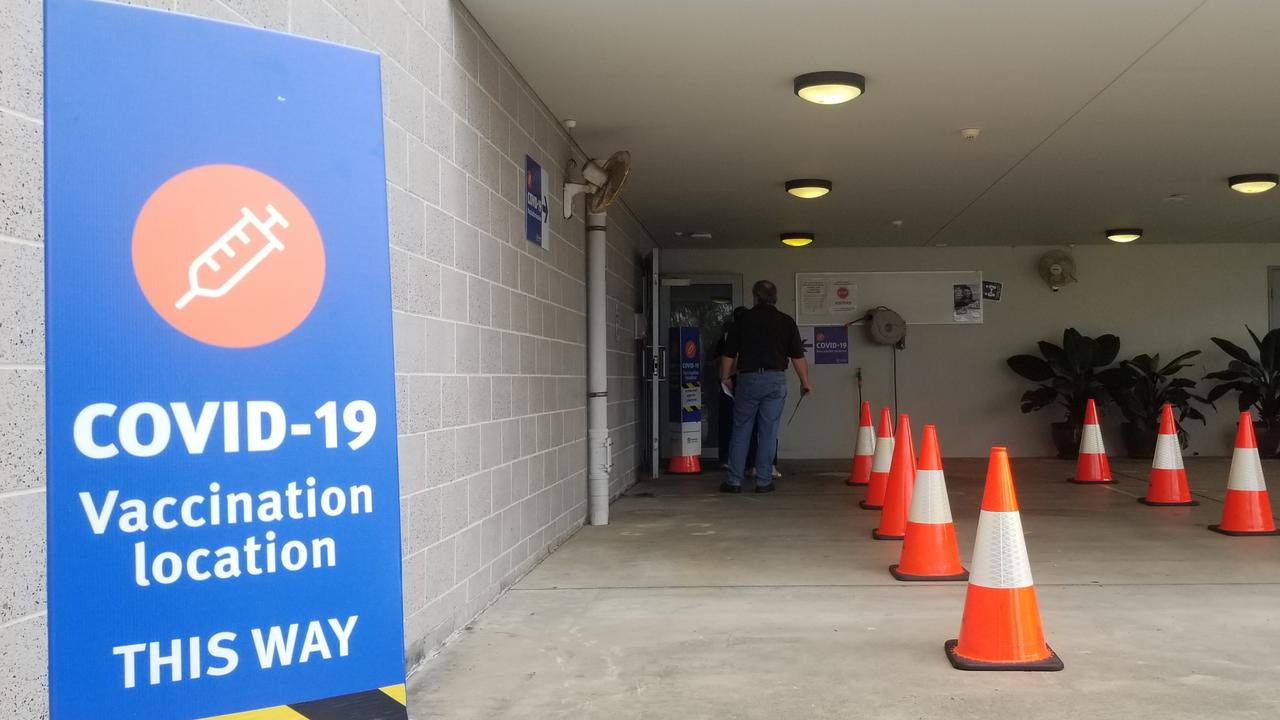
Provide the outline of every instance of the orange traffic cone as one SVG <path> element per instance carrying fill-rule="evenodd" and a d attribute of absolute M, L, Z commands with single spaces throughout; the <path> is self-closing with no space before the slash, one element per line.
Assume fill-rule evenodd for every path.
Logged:
<path fill-rule="evenodd" d="M 1162 408 L 1161 421 L 1154 454 L 1153 463 L 1146 496 L 1138 499 L 1139 502 L 1152 506 L 1196 506 L 1198 502 L 1191 499 L 1175 422 L 1171 405 L 1167 403 Z"/>
<path fill-rule="evenodd" d="M 866 498 L 859 503 L 860 507 L 870 510 L 880 510 L 883 506 L 893 455 L 894 441 L 891 410 L 886 407 L 881 410 L 872 465 Z"/>
<path fill-rule="evenodd" d="M 875 444 L 875 433 L 872 423 L 870 403 L 864 401 L 861 406 L 860 417 L 850 475 L 846 482 L 847 485 L 869 485 Z"/>
<path fill-rule="evenodd" d="M 1055 671 L 1064 669 L 1062 661 L 1045 642 L 1006 449 L 996 446 L 991 452 L 959 638 L 945 642 L 945 654 L 955 668 L 965 670 L 1000 670 Z"/>
<path fill-rule="evenodd" d="M 685 455 L 671 457 L 666 471 L 671 474 L 701 474 L 700 460 L 699 456 Z"/>
<path fill-rule="evenodd" d="M 1242 412 L 1239 419 L 1235 447 L 1229 473 L 1228 485 L 1220 524 L 1208 526 L 1210 530 L 1228 535 L 1279 535 L 1275 525 L 1252 424 L 1252 418 L 1249 412 Z"/>
<path fill-rule="evenodd" d="M 920 455 L 899 564 L 891 565 L 889 571 L 895 579 L 902 581 L 960 581 L 969 579 L 969 573 L 961 566 L 953 520 L 951 514 L 935 426 L 931 424 L 924 426 Z"/>
<path fill-rule="evenodd" d="M 1087 403 L 1075 476 L 1067 479 L 1071 482 L 1082 484 L 1114 483 L 1105 451 L 1094 400 L 1090 398 Z"/>
<path fill-rule="evenodd" d="M 892 462 L 882 507 L 879 527 L 872 531 L 873 538 L 877 540 L 902 540 L 905 536 L 908 509 L 911 501 L 916 468 L 913 445 L 908 414 L 900 414 L 898 421 Z"/>

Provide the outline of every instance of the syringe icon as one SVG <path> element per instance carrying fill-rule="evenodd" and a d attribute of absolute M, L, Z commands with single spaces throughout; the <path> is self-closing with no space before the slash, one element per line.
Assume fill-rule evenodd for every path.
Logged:
<path fill-rule="evenodd" d="M 242 217 L 216 241 L 200 254 L 190 265 L 188 271 L 189 289 L 175 304 L 176 309 L 182 309 L 193 299 L 199 296 L 213 298 L 221 297 L 232 289 L 274 250 L 282 251 L 286 248 L 271 230 L 276 227 L 288 228 L 288 221 L 270 204 L 266 204 L 266 210 L 269 217 L 266 221 L 261 220 L 245 206 L 241 208 Z M 238 238 L 243 246 L 249 246 L 254 239 L 246 231 L 249 225 L 254 226 L 265 240 L 265 244 L 246 262 L 219 286 L 215 288 L 201 288 L 199 276 L 202 268 L 207 269 L 215 279 L 223 268 L 216 256 L 220 253 L 227 258 L 236 257 L 236 247 L 232 241 Z"/>

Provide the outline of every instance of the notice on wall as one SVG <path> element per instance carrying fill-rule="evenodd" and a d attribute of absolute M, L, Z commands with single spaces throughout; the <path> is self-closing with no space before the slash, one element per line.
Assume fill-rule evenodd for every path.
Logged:
<path fill-rule="evenodd" d="M 900 314 L 910 325 L 972 323 L 981 323 L 981 312 L 971 312 L 966 300 L 965 312 L 957 315 L 952 291 L 956 285 L 970 286 L 969 292 L 978 298 L 982 283 L 982 272 L 969 270 L 856 272 L 848 271 L 802 272 L 795 274 L 796 310 L 795 318 L 798 325 L 824 326 L 865 323 L 868 311 L 881 306 L 889 308 Z M 973 310 L 981 310 L 980 302 Z"/>
<path fill-rule="evenodd" d="M 200 719 L 256 710 L 254 717 L 405 718 L 396 430 L 379 59 L 372 53 L 163 12 L 81 0 L 45 0 L 45 81 L 49 691 L 51 720 Z"/>
<path fill-rule="evenodd" d="M 856 284 L 849 279 L 819 275 L 798 276 L 797 283 L 798 311 L 801 318 L 842 316 L 855 314 L 857 309 Z"/>
<path fill-rule="evenodd" d="M 954 318 L 956 322 L 969 322 L 978 323 L 982 322 L 982 294 L 980 284 L 953 284 L 953 306 Z"/>
<path fill-rule="evenodd" d="M 849 345 L 848 330 L 846 326 L 819 326 L 813 328 L 814 342 L 814 361 L 816 365 L 833 364 L 849 364 Z"/>
<path fill-rule="evenodd" d="M 993 302 L 1000 302 L 1002 298 L 1002 289 L 1003 287 L 1001 282 L 984 280 L 982 284 L 982 298 L 984 302 L 988 301 Z"/>
<path fill-rule="evenodd" d="M 547 172 L 532 157 L 526 156 L 526 166 L 522 177 L 526 191 L 526 207 L 525 212 L 526 240 L 548 250 L 550 237 L 548 193 L 550 181 Z"/>

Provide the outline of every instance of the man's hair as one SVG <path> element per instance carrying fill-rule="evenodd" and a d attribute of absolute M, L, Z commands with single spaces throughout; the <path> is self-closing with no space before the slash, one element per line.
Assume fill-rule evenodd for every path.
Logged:
<path fill-rule="evenodd" d="M 765 280 L 759 280 L 752 286 L 752 293 L 756 304 L 777 305 L 777 288 L 771 281 Z"/>

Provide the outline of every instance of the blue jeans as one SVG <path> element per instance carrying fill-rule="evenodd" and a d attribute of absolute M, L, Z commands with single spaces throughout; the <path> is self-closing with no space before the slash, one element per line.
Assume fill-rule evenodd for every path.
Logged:
<path fill-rule="evenodd" d="M 775 451 L 780 421 L 786 397 L 786 377 L 783 371 L 755 373 L 738 373 L 735 390 L 733 428 L 729 457 L 729 475 L 728 482 L 732 485 L 742 485 L 752 432 L 754 427 L 757 444 L 756 463 L 756 480 L 758 485 L 767 485 L 771 482 Z"/>
<path fill-rule="evenodd" d="M 729 457 L 734 419 L 734 399 L 722 392 L 718 395 L 720 399 L 718 429 L 718 462 L 726 468 L 729 464 Z M 750 444 L 746 459 L 746 466 L 751 467 L 755 466 L 757 446 L 756 434 L 754 430 L 749 434 Z M 775 448 L 775 465 L 776 463 L 776 446 Z M 736 384 L 736 375 L 734 380 Z"/>

